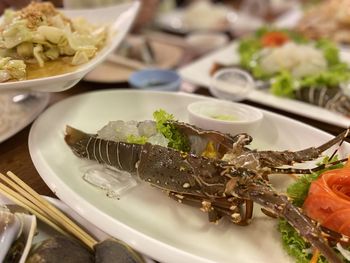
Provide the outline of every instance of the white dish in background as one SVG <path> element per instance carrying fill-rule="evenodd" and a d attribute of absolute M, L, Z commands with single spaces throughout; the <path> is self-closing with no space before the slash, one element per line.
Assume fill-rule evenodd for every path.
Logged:
<path fill-rule="evenodd" d="M 187 108 L 189 115 L 189 123 L 206 130 L 214 130 L 233 135 L 233 136 L 239 133 L 248 133 L 254 137 L 258 131 L 258 130 L 263 119 L 263 113 L 258 109 L 244 104 L 225 101 L 213 101 L 200 101 L 189 104 Z"/>
<path fill-rule="evenodd" d="M 82 227 L 97 240 L 100 241 L 104 240 L 110 236 L 102 231 L 91 223 L 82 217 L 74 211 L 61 201 L 55 198 L 44 196 L 48 201 L 72 219 Z M 58 234 L 59 233 L 39 220 L 36 222 L 38 223 L 37 227 L 38 231 L 33 240 L 33 245 L 38 244 L 43 241 Z M 0 195 L 0 206 L 5 205 L 13 204 L 13 202 L 1 194 Z M 145 263 L 154 263 L 154 261 L 150 259 L 145 257 Z"/>
<path fill-rule="evenodd" d="M 203 54 L 213 50 L 216 49 L 220 48 L 227 44 L 229 40 L 228 36 L 223 33 L 217 32 L 193 32 L 195 33 L 190 33 L 187 37 L 186 35 L 185 41 L 193 51 L 194 52 L 198 54 Z"/>
<path fill-rule="evenodd" d="M 93 82 L 104 83 L 110 83 L 127 82 L 131 75 L 136 69 L 132 67 L 126 67 L 125 65 L 117 63 L 118 59 L 117 54 L 115 49 L 106 59 L 106 60 L 91 71 L 85 75 L 84 80 Z M 155 59 L 155 65 L 148 65 L 138 60 L 130 60 L 137 63 L 141 68 L 154 67 L 162 69 L 170 69 L 175 67 L 180 61 L 184 54 L 184 49 L 180 47 L 159 41 L 150 39 L 149 43 L 154 53 Z M 140 39 L 135 37 L 136 39 Z"/>
<path fill-rule="evenodd" d="M 6 140 L 14 135 L 20 131 L 33 121 L 45 108 L 49 102 L 49 94 L 40 92 L 41 93 L 31 93 L 36 99 L 29 99 L 20 103 L 13 103 L 12 98 L 18 93 L 10 92 L 4 92 L 0 94 L 0 143 Z"/>
<path fill-rule="evenodd" d="M 243 263 L 258 262 L 265 263 L 293 262 L 282 248 L 279 234 L 276 229 L 278 222 L 262 214 L 258 208 L 255 209 L 255 217 L 251 225 L 244 227 L 234 225 L 226 220 L 222 220 L 217 224 L 209 224 L 207 215 L 198 209 L 171 200 L 165 193 L 146 184 L 141 184 L 122 196 L 119 200 L 107 198 L 104 191 L 88 184 L 82 178 L 82 168 L 89 162 L 76 157 L 64 142 L 64 132 L 67 124 L 87 132 L 95 132 L 111 120 L 140 120 L 151 119 L 154 111 L 161 108 L 172 114 L 181 121 L 188 121 L 186 108 L 190 103 L 210 99 L 207 97 L 182 93 L 127 90 L 108 90 L 78 95 L 61 101 L 51 107 L 40 116 L 32 127 L 29 137 L 29 149 L 32 160 L 38 172 L 52 191 L 75 211 L 105 232 L 126 242 L 139 251 L 161 262 L 173 263 L 184 262 L 200 263 L 227 262 L 238 262 Z M 332 138 L 332 136 L 315 128 L 270 112 L 264 111 L 264 120 L 252 146 L 261 149 L 299 150 L 303 148 L 318 145 Z M 339 152 L 341 157 L 350 152 L 350 147 L 346 142 Z M 289 177 L 280 178 L 279 182 L 285 185 Z M 50 124 L 50 132 L 46 131 Z"/>
<path fill-rule="evenodd" d="M 279 97 L 271 94 L 266 90 L 253 90 L 248 95 L 247 99 L 255 102 L 304 116 L 313 119 L 346 128 L 350 126 L 350 118 L 341 115 L 311 104 L 291 99 Z M 229 45 L 195 61 L 177 70 L 183 79 L 197 85 L 203 86 L 209 88 L 211 81 L 210 70 L 214 62 L 217 62 L 230 65 L 238 64 L 239 60 L 239 56 L 236 51 L 238 44 L 237 40 Z M 342 60 L 350 64 L 350 52 L 348 51 L 341 50 L 340 55 Z"/>
<path fill-rule="evenodd" d="M 57 92 L 66 90 L 74 86 L 78 82 L 90 71 L 100 63 L 119 45 L 126 35 L 130 28 L 136 16 L 140 5 L 140 1 L 133 1 L 135 2 L 101 8 L 93 9 L 69 10 L 60 10 L 66 15 L 71 18 L 76 17 L 84 17 L 88 21 L 95 24 L 99 24 L 106 23 L 110 24 L 109 35 L 105 46 L 88 62 L 80 66 L 75 70 L 71 72 L 59 75 L 35 79 L 0 83 L 0 90 L 13 90 L 17 89 L 22 90 L 29 90 L 51 92 Z"/>
<path fill-rule="evenodd" d="M 170 11 L 163 13 L 161 13 L 156 17 L 155 22 L 156 25 L 161 28 L 172 32 L 185 34 L 190 32 L 197 31 L 230 31 L 230 22 L 234 23 L 237 17 L 236 12 L 231 8 L 224 5 L 217 4 L 213 4 L 209 1 L 197 1 L 189 5 L 185 8 L 176 8 Z"/>

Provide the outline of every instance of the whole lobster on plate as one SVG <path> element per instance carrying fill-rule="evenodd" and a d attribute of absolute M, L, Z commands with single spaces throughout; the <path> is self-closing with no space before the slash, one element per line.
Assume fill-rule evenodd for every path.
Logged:
<path fill-rule="evenodd" d="M 347 137 L 349 130 L 345 131 L 333 139 L 318 147 L 311 147 L 297 152 L 285 151 L 262 151 L 250 150 L 247 146 L 252 142 L 252 137 L 244 133 L 233 136 L 214 131 L 203 130 L 191 125 L 175 121 L 169 121 L 169 125 L 173 125 L 184 135 L 188 137 L 193 136 L 197 137 L 210 148 L 215 150 L 206 157 L 205 150 L 200 151 L 191 146 L 190 152 L 183 152 L 170 148 L 148 143 L 142 144 L 137 144 L 100 139 L 95 135 L 85 133 L 69 126 L 66 129 L 65 141 L 78 157 L 92 160 L 135 174 L 141 179 L 156 187 L 166 191 L 169 196 L 179 202 L 197 207 L 209 214 L 209 221 L 214 222 L 225 216 L 237 225 L 246 225 L 250 223 L 253 212 L 253 203 L 256 202 L 262 206 L 266 214 L 284 218 L 307 240 L 324 255 L 329 262 L 342 262 L 335 252 L 329 247 L 325 238 L 325 234 L 315 222 L 303 214 L 301 209 L 293 205 L 286 195 L 277 193 L 268 181 L 268 174 L 294 173 L 301 174 L 311 173 L 321 168 L 307 169 L 281 168 L 279 167 L 316 159 L 326 150 L 334 145 L 343 141 Z"/>

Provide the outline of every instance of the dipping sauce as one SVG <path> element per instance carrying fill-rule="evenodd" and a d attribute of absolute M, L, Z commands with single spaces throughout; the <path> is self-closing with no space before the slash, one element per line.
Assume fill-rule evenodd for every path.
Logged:
<path fill-rule="evenodd" d="M 210 117 L 217 120 L 230 121 L 235 121 L 239 120 L 236 116 L 227 114 L 222 114 L 218 115 L 212 115 L 208 117 Z"/>

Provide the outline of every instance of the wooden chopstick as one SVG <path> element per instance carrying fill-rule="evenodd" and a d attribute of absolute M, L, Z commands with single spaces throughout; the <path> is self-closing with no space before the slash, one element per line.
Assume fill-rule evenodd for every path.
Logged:
<path fill-rule="evenodd" d="M 27 203 L 28 201 L 21 196 L 10 188 L 5 185 L 0 183 L 0 193 L 18 205 L 24 208 L 36 216 L 41 220 L 59 232 L 67 236 L 67 232 L 62 229 L 54 223 L 43 216 L 34 209 Z"/>
<path fill-rule="evenodd" d="M 37 202 L 38 205 L 55 220 L 60 222 L 63 226 L 67 226 L 67 228 L 72 230 L 73 232 L 72 234 L 76 232 L 80 233 L 83 237 L 93 244 L 98 242 L 95 240 L 74 222 L 58 209 L 55 207 L 36 192 L 19 178 L 11 172 L 7 172 L 7 176 L 11 178 L 14 182 L 25 191 L 32 197 L 33 197 L 33 203 Z"/>
<path fill-rule="evenodd" d="M 82 229 L 74 222 L 63 213 L 51 204 L 20 179 L 16 175 L 11 172 L 7 172 L 7 177 L 0 173 L 0 180 L 6 183 L 8 186 L 0 182 L 0 191 L 4 193 L 6 197 L 7 197 L 19 205 L 27 209 L 32 213 L 36 215 L 41 220 L 47 223 L 54 228 L 60 232 L 67 232 L 74 236 L 79 240 L 92 249 L 97 242 L 97 241 Z"/>

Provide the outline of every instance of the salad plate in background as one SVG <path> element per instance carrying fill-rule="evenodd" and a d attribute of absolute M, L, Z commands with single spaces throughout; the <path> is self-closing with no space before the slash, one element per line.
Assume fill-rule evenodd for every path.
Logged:
<path fill-rule="evenodd" d="M 104 25 L 106 29 L 106 40 L 94 56 L 89 58 L 86 62 L 70 68 L 56 74 L 50 74 L 54 71 L 60 70 L 64 67 L 53 64 L 49 67 L 45 68 L 45 62 L 35 73 L 33 79 L 15 80 L 11 80 L 6 82 L 0 83 L 0 90 L 27 90 L 53 92 L 63 91 L 72 87 L 79 81 L 90 71 L 103 61 L 123 40 L 130 28 L 137 14 L 140 4 L 137 0 L 135 2 L 94 9 L 58 10 L 69 18 L 83 18 L 89 23 L 100 26 Z M 43 29 L 44 33 L 53 38 L 60 37 L 55 30 L 48 32 L 47 27 Z M 92 38 L 88 35 L 74 40 L 76 41 L 84 41 L 84 38 Z M 86 26 L 85 22 L 80 21 L 80 27 Z M 89 55 L 82 52 L 81 59 Z M 37 54 L 40 54 L 41 50 L 37 50 Z M 39 61 L 36 56 L 33 56 Z"/>
<path fill-rule="evenodd" d="M 350 118 L 345 116 L 317 106 L 291 98 L 278 96 L 273 95 L 268 89 L 255 89 L 248 95 L 247 99 L 255 102 L 287 111 L 307 117 L 342 127 L 348 127 L 350 124 Z M 215 62 L 225 65 L 231 65 L 240 66 L 240 55 L 238 51 L 240 43 L 241 42 L 235 41 L 229 45 L 179 69 L 180 75 L 186 80 L 192 83 L 206 87 L 209 87 L 211 82 L 211 77 L 210 73 Z M 339 56 L 341 61 L 350 65 L 350 54 L 348 51 L 340 49 Z M 263 80 L 269 81 L 269 76 Z M 255 72 L 251 72 L 253 76 Z M 287 61 L 288 57 L 284 59 Z M 281 88 L 284 85 L 280 85 Z"/>
<path fill-rule="evenodd" d="M 32 127 L 29 138 L 29 147 L 32 160 L 41 177 L 57 196 L 82 216 L 110 235 L 117 237 L 127 242 L 137 250 L 161 262 L 192 262 L 196 263 L 223 262 L 294 262 L 283 249 L 280 235 L 277 229 L 277 221 L 262 214 L 257 207 L 251 226 L 243 227 L 234 225 L 225 219 L 215 224 L 208 223 L 207 215 L 198 209 L 181 204 L 170 199 L 162 191 L 141 183 L 130 191 L 115 199 L 107 197 L 105 191 L 98 189 L 84 181 L 82 168 L 89 164 L 86 160 L 80 159 L 74 155 L 64 141 L 64 132 L 67 124 L 85 131 L 93 133 L 112 120 L 143 120 L 152 119 L 153 112 L 161 108 L 172 114 L 180 121 L 188 121 L 187 107 L 190 103 L 206 100 L 218 101 L 207 97 L 189 94 L 127 90 L 110 90 L 88 93 L 69 98 L 54 105 L 41 115 Z M 254 138 L 252 147 L 260 149 L 285 150 L 296 150 L 317 145 L 332 138 L 329 134 L 288 118 L 263 110 L 264 117 L 259 131 Z M 291 177 L 277 177 L 281 179 L 273 182 L 283 188 Z M 342 157 L 350 150 L 346 143 L 339 153 Z M 52 132 L 47 133 L 47 124 L 50 123 Z M 52 119 L 57 120 L 52 125 Z"/>

